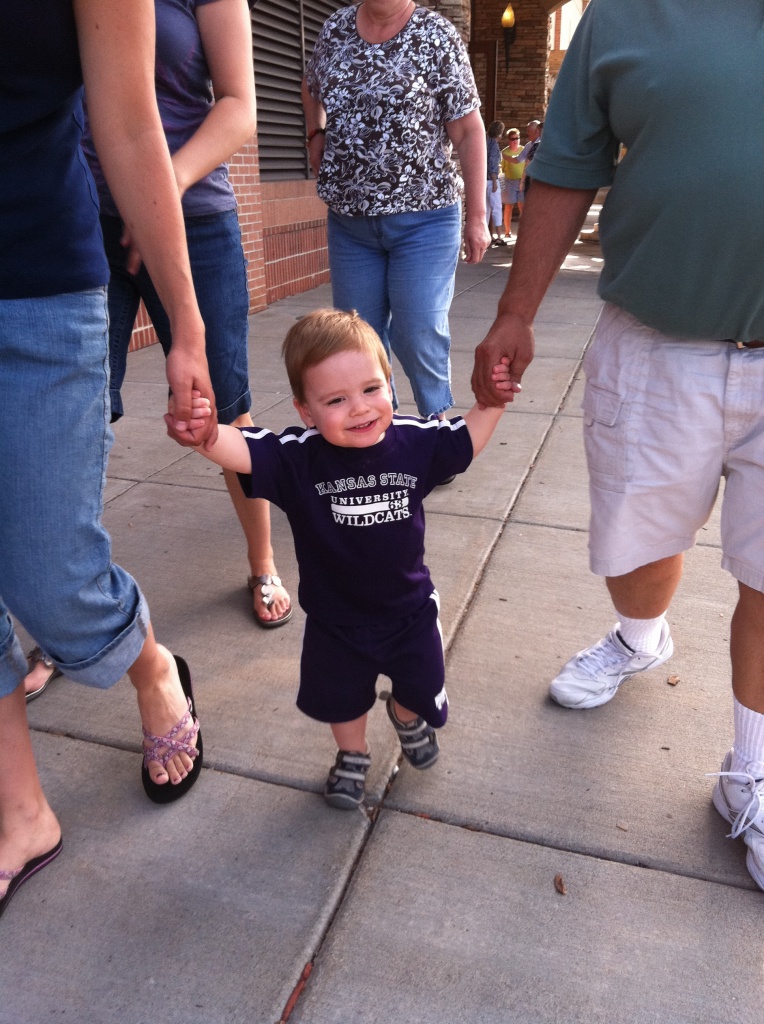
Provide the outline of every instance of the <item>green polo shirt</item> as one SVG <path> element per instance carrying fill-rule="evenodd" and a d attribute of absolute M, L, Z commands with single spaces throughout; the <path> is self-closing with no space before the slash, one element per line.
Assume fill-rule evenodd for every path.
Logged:
<path fill-rule="evenodd" d="M 552 95 L 540 146 L 529 171 L 531 177 L 555 186 L 586 190 L 613 184 L 599 220 L 604 261 L 599 290 L 601 297 L 627 310 L 648 326 L 681 337 L 764 339 L 764 0 L 592 0 L 572 41 Z M 619 141 L 627 147 L 623 161 L 614 165 Z"/>

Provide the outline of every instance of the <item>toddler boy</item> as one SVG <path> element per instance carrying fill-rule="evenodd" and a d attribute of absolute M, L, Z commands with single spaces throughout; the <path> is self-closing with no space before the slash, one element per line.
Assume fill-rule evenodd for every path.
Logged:
<path fill-rule="evenodd" d="M 366 740 L 366 718 L 376 699 L 375 684 L 381 672 L 393 681 L 386 708 L 408 762 L 418 770 L 432 766 L 439 753 L 436 729 L 445 724 L 448 707 L 438 597 L 424 561 L 424 497 L 448 476 L 464 471 L 489 440 L 503 409 L 473 407 L 464 418 L 426 420 L 393 414 L 389 362 L 376 332 L 356 314 L 326 309 L 307 314 L 290 329 L 282 350 L 297 412 L 305 426 L 275 434 L 265 429 L 220 426 L 217 443 L 200 453 L 226 469 L 238 472 L 246 496 L 270 500 L 285 511 L 292 529 L 300 572 L 299 601 L 306 614 L 297 706 L 308 716 L 329 724 L 339 750 L 323 791 L 331 806 L 350 809 L 361 805 L 370 758 Z M 505 365 L 494 370 L 496 380 L 509 377 Z M 203 415 L 204 400 L 196 399 L 195 414 Z"/>

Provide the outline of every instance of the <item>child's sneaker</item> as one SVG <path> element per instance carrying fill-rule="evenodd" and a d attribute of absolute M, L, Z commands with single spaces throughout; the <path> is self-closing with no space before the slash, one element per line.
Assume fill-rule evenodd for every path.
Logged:
<path fill-rule="evenodd" d="M 732 756 L 731 750 L 725 757 L 719 773 L 713 773 L 719 777 L 713 792 L 713 803 L 717 810 L 733 827 L 728 837 L 735 838 L 742 835 L 748 848 L 746 865 L 750 874 L 760 888 L 764 888 L 764 765 L 757 763 L 748 764 L 744 772 L 730 772 Z"/>
<path fill-rule="evenodd" d="M 439 746 L 437 736 L 433 727 L 426 723 L 422 717 L 418 717 L 408 723 L 401 723 L 396 716 L 393 707 L 393 698 L 391 694 L 386 701 L 387 713 L 399 737 L 403 754 L 406 759 L 414 768 L 422 770 L 428 768 L 435 763 L 439 754 Z"/>
<path fill-rule="evenodd" d="M 328 804 L 339 809 L 354 809 L 362 804 L 365 792 L 365 780 L 371 761 L 369 754 L 339 750 L 334 765 L 330 770 L 324 789 L 324 795 Z"/>

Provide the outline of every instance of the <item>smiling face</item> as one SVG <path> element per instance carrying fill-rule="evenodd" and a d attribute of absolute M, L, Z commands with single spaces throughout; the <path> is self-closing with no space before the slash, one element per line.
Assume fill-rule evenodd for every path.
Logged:
<path fill-rule="evenodd" d="M 337 352 L 303 371 L 304 403 L 294 398 L 294 405 L 306 426 L 315 427 L 327 441 L 339 447 L 358 448 L 370 447 L 382 439 L 392 420 L 393 412 L 391 387 L 378 361 L 371 352 L 354 350 Z"/>

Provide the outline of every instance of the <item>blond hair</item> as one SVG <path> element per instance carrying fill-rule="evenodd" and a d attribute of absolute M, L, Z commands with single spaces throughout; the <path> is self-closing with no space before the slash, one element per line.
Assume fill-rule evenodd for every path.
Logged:
<path fill-rule="evenodd" d="M 282 354 L 293 395 L 301 403 L 306 402 L 303 382 L 305 371 L 335 354 L 346 351 L 366 352 L 376 359 L 387 381 L 391 379 L 391 367 L 386 353 L 377 333 L 356 311 L 346 312 L 335 309 L 327 308 L 315 310 L 303 317 L 289 329 L 282 346 Z"/>

